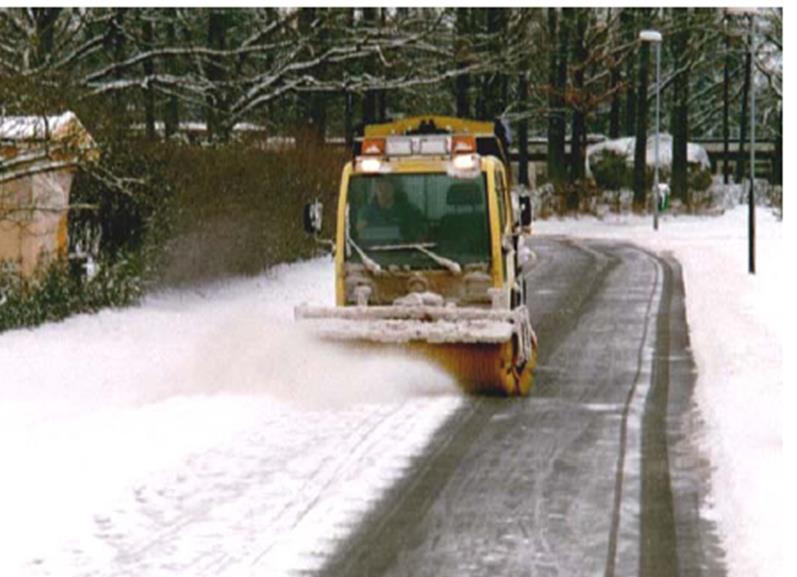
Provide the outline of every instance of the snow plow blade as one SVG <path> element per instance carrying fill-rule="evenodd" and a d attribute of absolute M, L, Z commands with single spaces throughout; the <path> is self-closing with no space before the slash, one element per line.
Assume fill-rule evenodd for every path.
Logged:
<path fill-rule="evenodd" d="M 536 337 L 531 327 L 526 306 L 510 310 L 436 306 L 411 307 L 379 306 L 323 307 L 304 305 L 295 308 L 295 318 L 320 337 L 327 340 L 384 345 L 403 345 L 435 361 L 455 377 L 467 392 L 515 395 L 527 395 L 532 385 L 532 374 L 536 361 Z"/>

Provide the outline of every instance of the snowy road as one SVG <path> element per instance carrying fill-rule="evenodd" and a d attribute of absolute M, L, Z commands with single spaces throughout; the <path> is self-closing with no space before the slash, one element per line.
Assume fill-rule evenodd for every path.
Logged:
<path fill-rule="evenodd" d="M 427 452 L 401 485 L 395 488 L 326 565 L 323 575 L 433 576 L 438 575 L 506 576 L 525 575 L 723 575 L 713 527 L 699 516 L 698 501 L 704 494 L 691 427 L 690 397 L 694 382 L 683 308 L 683 290 L 677 265 L 623 243 L 537 239 L 534 244 L 537 260 L 527 277 L 532 315 L 541 343 L 537 383 L 529 400 L 471 399 L 433 439 Z"/>

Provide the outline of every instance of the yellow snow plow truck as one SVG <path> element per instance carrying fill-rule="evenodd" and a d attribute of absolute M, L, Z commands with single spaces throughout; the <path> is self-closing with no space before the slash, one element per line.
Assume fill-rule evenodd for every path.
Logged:
<path fill-rule="evenodd" d="M 322 338 L 408 346 L 437 361 L 456 376 L 466 391 L 524 396 L 531 388 L 538 344 L 527 311 L 517 252 L 520 235 L 531 228 L 531 200 L 514 196 L 510 190 L 510 171 L 505 140 L 501 124 L 435 116 L 410 118 L 384 124 L 368 125 L 354 144 L 353 157 L 343 169 L 339 193 L 335 247 L 336 307 L 300 306 L 294 311 L 298 321 L 309 324 Z M 317 201 L 305 207 L 305 229 L 316 236 L 321 231 L 321 205 Z"/>

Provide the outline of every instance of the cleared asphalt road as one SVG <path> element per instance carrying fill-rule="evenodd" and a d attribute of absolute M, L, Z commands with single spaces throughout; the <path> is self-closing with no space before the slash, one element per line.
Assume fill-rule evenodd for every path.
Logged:
<path fill-rule="evenodd" d="M 549 238 L 532 242 L 536 258 L 526 269 L 528 302 L 541 347 L 534 391 L 527 400 L 475 398 L 445 424 L 407 476 L 389 492 L 320 572 L 326 576 L 594 576 L 725 575 L 713 526 L 699 518 L 698 505 L 706 490 L 707 466 L 698 457 L 692 443 L 695 420 L 691 404 L 694 375 L 685 318 L 683 285 L 678 264 L 625 244 Z"/>

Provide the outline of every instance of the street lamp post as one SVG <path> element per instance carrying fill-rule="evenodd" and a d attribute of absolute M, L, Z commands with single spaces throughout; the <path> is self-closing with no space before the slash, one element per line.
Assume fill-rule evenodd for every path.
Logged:
<path fill-rule="evenodd" d="M 655 30 L 645 30 L 640 32 L 639 39 L 643 42 L 648 42 L 655 45 L 656 57 L 656 132 L 654 148 L 654 167 L 653 200 L 654 207 L 653 214 L 653 224 L 654 230 L 658 230 L 659 202 L 659 154 L 660 132 L 660 48 L 662 40 L 662 34 Z"/>
<path fill-rule="evenodd" d="M 755 274 L 755 192 L 754 188 L 755 182 L 755 149 L 756 143 L 755 126 L 756 104 L 755 77 L 756 68 L 755 63 L 755 12 L 750 12 L 750 49 L 751 53 L 750 90 L 751 96 L 750 119 L 751 144 L 750 149 L 750 187 L 748 199 L 748 220 L 749 224 L 748 237 L 749 269 L 749 274 Z"/>
<path fill-rule="evenodd" d="M 750 154 L 748 204 L 748 268 L 749 274 L 755 274 L 755 192 L 754 188 L 755 182 L 755 76 L 756 69 L 755 62 L 755 48 L 756 24 L 755 17 L 757 13 L 757 8 L 743 8 L 730 7 L 725 10 L 730 14 L 748 15 L 750 19 L 749 38 L 750 60 L 751 65 L 750 76 Z"/>

